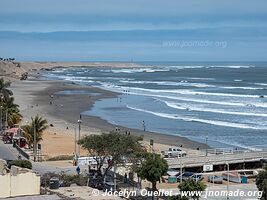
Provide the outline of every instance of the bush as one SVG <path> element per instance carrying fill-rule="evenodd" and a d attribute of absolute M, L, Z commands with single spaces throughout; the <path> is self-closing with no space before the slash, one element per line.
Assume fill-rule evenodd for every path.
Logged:
<path fill-rule="evenodd" d="M 14 160 L 9 163 L 9 168 L 12 168 L 10 167 L 14 165 L 15 166 L 17 166 L 23 168 L 32 169 L 32 163 L 30 161 L 26 160 Z"/>
<path fill-rule="evenodd" d="M 41 178 L 41 186 L 44 187 L 49 187 L 50 178 L 55 177 L 59 178 L 62 187 L 68 187 L 72 184 L 77 184 L 79 186 L 86 186 L 87 184 L 88 177 L 80 175 L 68 175 L 64 173 L 57 174 L 53 173 L 45 173 Z"/>
<path fill-rule="evenodd" d="M 47 159 L 46 161 L 52 161 L 67 160 L 73 160 L 73 155 L 61 155 L 53 157 Z"/>
<path fill-rule="evenodd" d="M 179 187 L 180 191 L 205 191 L 206 187 L 206 185 L 205 184 L 201 182 L 197 182 L 192 179 L 191 177 L 190 179 L 183 181 L 180 185 L 179 183 L 178 189 Z M 190 197 L 193 199 L 199 200 L 200 198 L 199 194 L 196 193 L 196 194 Z"/>
<path fill-rule="evenodd" d="M 261 171 L 258 175 L 256 179 L 256 184 L 259 191 L 262 191 L 262 198 L 260 198 L 264 200 L 267 199 L 267 166 L 266 166 L 263 171 Z"/>
<path fill-rule="evenodd" d="M 80 175 L 72 175 L 62 174 L 60 178 L 61 181 L 62 179 L 62 183 L 64 187 L 68 187 L 72 184 L 77 184 L 79 186 L 86 186 L 87 184 L 88 177 L 87 177 Z"/>

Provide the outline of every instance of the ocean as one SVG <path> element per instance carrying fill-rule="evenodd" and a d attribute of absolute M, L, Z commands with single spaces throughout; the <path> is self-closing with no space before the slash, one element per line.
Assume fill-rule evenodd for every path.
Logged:
<path fill-rule="evenodd" d="M 167 134 L 183 136 L 193 140 L 205 143 L 214 148 L 224 148 L 233 147 L 237 148 L 258 149 L 266 147 L 267 141 L 267 63 L 185 63 L 165 62 L 157 63 L 145 62 L 147 63 L 139 63 L 146 66 L 143 68 L 109 68 L 104 66 L 101 68 L 89 68 L 85 67 L 77 68 L 60 68 L 49 71 L 43 72 L 42 76 L 47 79 L 56 80 L 67 80 L 78 84 L 94 86 L 104 89 L 121 93 L 118 98 L 98 100 L 91 110 L 85 110 L 82 114 L 87 115 L 91 115 L 100 117 L 115 125 L 121 125 L 127 127 L 139 129 L 144 129 L 143 120 L 147 130 Z"/>

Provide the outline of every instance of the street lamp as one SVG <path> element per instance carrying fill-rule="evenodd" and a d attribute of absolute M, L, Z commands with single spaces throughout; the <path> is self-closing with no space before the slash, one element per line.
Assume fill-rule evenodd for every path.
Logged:
<path fill-rule="evenodd" d="M 6 108 L 5 118 L 5 122 L 4 125 L 5 131 L 8 127 L 8 108 Z"/>
<path fill-rule="evenodd" d="M 206 136 L 206 158 L 208 154 L 208 136 Z"/>
<path fill-rule="evenodd" d="M 76 132 L 76 127 L 74 127 L 75 137 L 75 142 L 74 140 L 75 145 L 74 143 L 74 148 L 75 152 L 74 150 L 75 154 L 75 159 L 77 155 L 77 132 L 76 134 L 77 130 Z"/>
<path fill-rule="evenodd" d="M 78 140 L 80 140 L 80 139 L 81 125 L 82 121 L 80 118 L 78 121 Z M 80 157 L 80 145 L 78 145 L 78 157 Z"/>
<path fill-rule="evenodd" d="M 3 97 L 4 99 L 2 92 L 0 95 L 1 104 L 0 107 L 0 116 L 1 122 L 0 120 L 1 123 L 0 130 L 4 129 L 3 128 L 3 118 L 2 113 L 3 115 L 2 111 L 3 113 Z"/>
<path fill-rule="evenodd" d="M 36 139 L 36 130 L 35 121 L 33 124 L 34 138 L 34 145 L 33 149 L 34 153 L 33 151 L 34 155 L 34 162 L 36 162 L 37 149 L 36 146 L 37 148 Z"/>
<path fill-rule="evenodd" d="M 0 120 L 1 123 L 0 126 L 1 124 L 0 129 L 2 132 L 3 126 L 2 113 L 2 109 L 3 107 L 1 103 L 0 110 Z"/>
<path fill-rule="evenodd" d="M 182 161 L 182 155 L 180 154 L 178 154 L 178 158 L 180 162 L 180 185 L 182 182 L 182 176 L 183 172 Z"/>
<path fill-rule="evenodd" d="M 229 163 L 226 163 L 227 167 L 227 199 L 229 199 Z"/>

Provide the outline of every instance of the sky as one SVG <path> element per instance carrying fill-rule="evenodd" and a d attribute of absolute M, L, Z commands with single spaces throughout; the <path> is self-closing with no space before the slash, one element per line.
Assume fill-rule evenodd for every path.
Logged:
<path fill-rule="evenodd" d="M 267 61 L 265 50 L 267 46 L 267 0 L 261 0 L 150 0 L 28 0 L 0 0 L 0 57 L 14 57 L 19 60 L 40 61 L 149 61 Z"/>

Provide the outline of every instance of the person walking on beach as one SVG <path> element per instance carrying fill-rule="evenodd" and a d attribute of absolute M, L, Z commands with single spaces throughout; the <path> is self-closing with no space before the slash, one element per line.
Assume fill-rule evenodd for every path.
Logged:
<path fill-rule="evenodd" d="M 144 119 L 142 122 L 143 130 L 146 131 L 146 127 Z"/>

